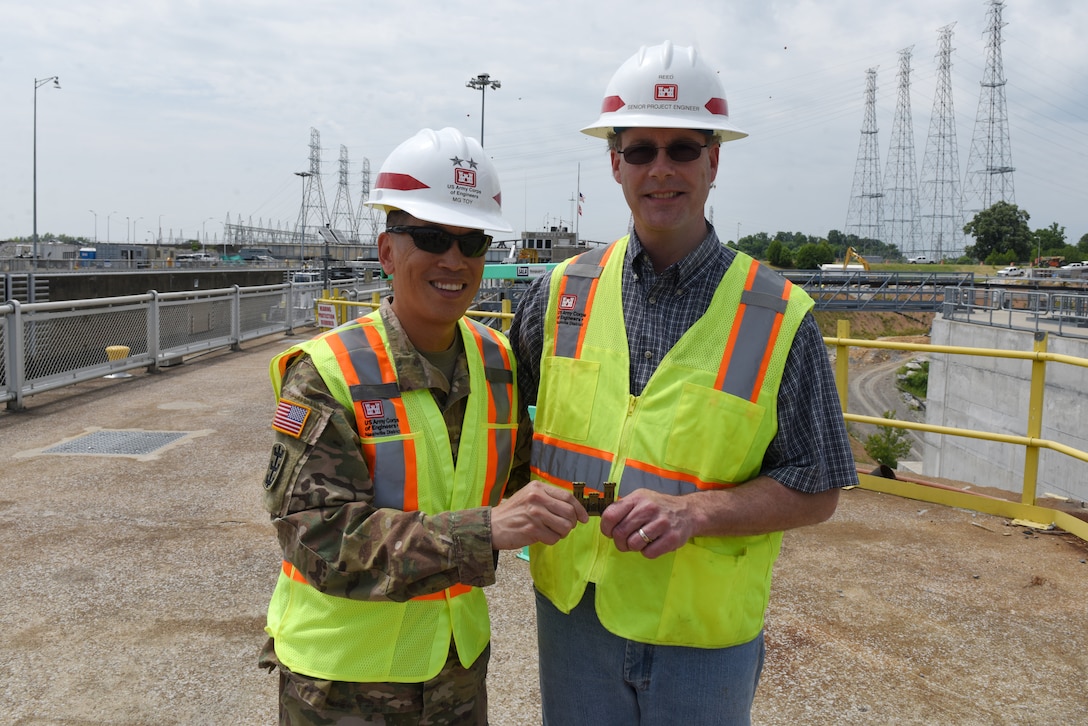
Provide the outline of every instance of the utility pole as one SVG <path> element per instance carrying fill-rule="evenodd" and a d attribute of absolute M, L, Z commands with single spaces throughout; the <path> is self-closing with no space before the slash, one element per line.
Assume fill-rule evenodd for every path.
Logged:
<path fill-rule="evenodd" d="M 953 23 L 939 29 L 939 49 L 937 55 L 937 88 L 935 93 L 921 175 L 921 237 L 924 250 L 931 259 L 941 260 L 946 256 L 957 257 L 962 250 L 963 231 L 960 195 L 958 191 L 959 168 L 951 77 L 951 63 Z"/>
<path fill-rule="evenodd" d="M 901 50 L 899 54 L 898 97 L 892 132 L 892 139 L 884 175 L 885 208 L 884 217 L 887 238 L 886 243 L 896 246 L 900 253 L 911 257 L 918 254 L 918 224 L 917 175 L 910 94 L 910 83 L 912 46 Z"/>
<path fill-rule="evenodd" d="M 845 229 L 848 234 L 855 233 L 861 244 L 865 239 L 883 241 L 883 193 L 880 177 L 878 134 L 875 105 L 877 68 L 866 70 L 865 112 Z"/>
<path fill-rule="evenodd" d="M 979 102 L 964 182 L 963 209 L 965 223 L 981 211 L 988 209 L 998 201 L 1015 202 L 1010 141 L 1001 48 L 1001 28 L 1008 24 L 1002 21 L 1003 0 L 990 0 L 987 53 L 987 61 L 981 86 Z"/>

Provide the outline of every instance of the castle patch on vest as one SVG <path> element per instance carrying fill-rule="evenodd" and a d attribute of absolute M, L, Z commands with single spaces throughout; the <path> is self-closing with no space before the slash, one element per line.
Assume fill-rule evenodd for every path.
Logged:
<path fill-rule="evenodd" d="M 360 435 L 367 437 L 376 437 L 397 435 L 401 433 L 400 421 L 395 414 L 387 417 L 386 410 L 392 408 L 383 400 L 360 401 L 363 412 L 363 430 Z"/>
<path fill-rule="evenodd" d="M 568 294 L 563 294 L 559 296 L 558 307 L 558 312 L 557 321 L 559 325 L 569 325 L 577 327 L 581 327 L 586 316 L 584 312 L 577 310 L 578 298 L 576 295 Z"/>

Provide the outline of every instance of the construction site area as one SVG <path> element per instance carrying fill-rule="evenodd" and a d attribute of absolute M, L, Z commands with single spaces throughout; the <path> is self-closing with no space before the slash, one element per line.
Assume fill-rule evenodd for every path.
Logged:
<path fill-rule="evenodd" d="M 0 508 L 0 542 L 9 560 L 0 579 L 7 601 L 0 657 L 0 713 L 11 724 L 268 724 L 276 721 L 276 678 L 256 667 L 266 609 L 281 562 L 275 535 L 261 504 L 261 483 L 268 463 L 274 402 L 266 373 L 271 356 L 315 330 L 251 340 L 239 349 L 204 352 L 157 373 L 134 369 L 129 377 L 110 376 L 36 395 L 25 410 L 0 412 L 0 467 L 4 472 Z M 1062 530 L 860 488 L 843 492 L 837 513 L 825 524 L 787 532 L 777 566 L 766 626 L 768 655 L 752 718 L 756 724 L 1081 724 L 1088 709 L 1088 631 L 1083 624 L 1088 591 L 1088 543 Z M 500 559 L 497 584 L 488 590 L 493 626 L 489 687 L 491 723 L 498 726 L 540 724 L 532 586 L 527 563 L 508 551 Z M 890 388 L 899 360 L 863 355 L 851 361 L 853 387 L 870 370 Z M 934 480 L 934 484 L 1015 501 L 1018 494 L 976 481 Z M 1062 504 L 1073 517 L 1088 518 L 1084 503 L 1067 498 Z M 859 467 L 872 467 L 859 447 Z"/>

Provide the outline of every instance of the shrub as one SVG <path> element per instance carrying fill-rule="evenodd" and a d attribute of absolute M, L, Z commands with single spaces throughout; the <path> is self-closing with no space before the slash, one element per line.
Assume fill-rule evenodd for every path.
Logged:
<path fill-rule="evenodd" d="M 906 456 L 910 452 L 911 444 L 907 438 L 905 429 L 887 426 L 880 426 L 876 432 L 867 436 L 864 442 L 865 451 L 877 462 L 893 469 L 897 468 L 900 457 Z M 895 419 L 895 414 L 891 411 L 884 411 L 883 415 L 884 419 Z"/>

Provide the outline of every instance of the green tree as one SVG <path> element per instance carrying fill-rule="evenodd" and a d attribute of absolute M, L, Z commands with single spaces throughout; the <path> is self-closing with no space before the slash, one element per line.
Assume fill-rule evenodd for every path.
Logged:
<path fill-rule="evenodd" d="M 1038 229 L 1033 232 L 1033 241 L 1034 245 L 1033 249 L 1039 250 L 1041 255 L 1062 255 L 1061 250 L 1067 247 L 1066 240 L 1065 228 L 1060 226 L 1055 222 L 1050 225 L 1050 227 Z"/>
<path fill-rule="evenodd" d="M 1088 233 L 1087 233 L 1081 237 L 1077 244 L 1077 249 L 1084 254 L 1085 257 L 1088 258 Z"/>
<path fill-rule="evenodd" d="M 835 252 L 827 242 L 822 242 L 818 244 L 812 243 L 805 244 L 799 248 L 794 256 L 795 265 L 797 269 L 820 269 L 821 264 L 828 264 L 835 261 Z"/>
<path fill-rule="evenodd" d="M 780 268 L 790 268 L 793 264 L 793 259 L 790 251 L 782 241 L 775 239 L 767 248 L 767 261 L 773 266 Z"/>
<path fill-rule="evenodd" d="M 906 435 L 906 429 L 887 426 L 880 426 L 877 432 L 867 436 L 864 442 L 864 447 L 867 453 L 877 462 L 893 469 L 897 468 L 900 458 L 909 454 L 912 445 Z M 891 411 L 883 411 L 883 419 L 895 419 L 895 414 Z"/>
<path fill-rule="evenodd" d="M 1032 233 L 1027 223 L 1031 216 L 1016 205 L 1003 201 L 999 201 L 987 209 L 979 212 L 963 228 L 964 233 L 975 237 L 976 244 L 965 249 L 968 255 L 977 259 L 987 260 L 993 255 L 1005 255 L 1011 252 L 1014 260 L 1031 260 L 1034 249 Z"/>

